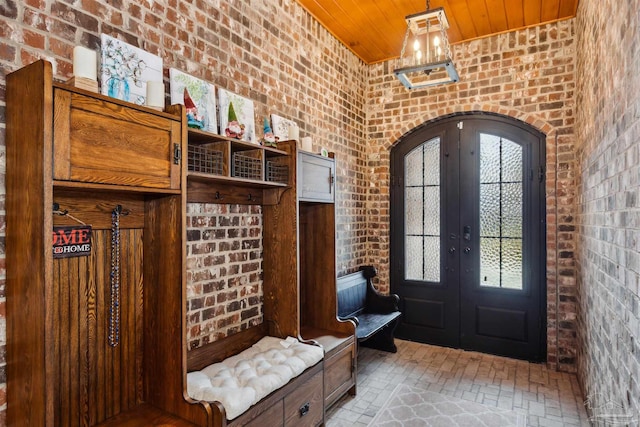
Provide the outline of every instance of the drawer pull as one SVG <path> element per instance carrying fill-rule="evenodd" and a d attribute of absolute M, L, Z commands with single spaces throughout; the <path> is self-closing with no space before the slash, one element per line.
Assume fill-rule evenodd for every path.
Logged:
<path fill-rule="evenodd" d="M 308 414 L 310 407 L 310 403 L 308 402 L 299 408 L 300 417 L 301 416 L 302 417 Z"/>

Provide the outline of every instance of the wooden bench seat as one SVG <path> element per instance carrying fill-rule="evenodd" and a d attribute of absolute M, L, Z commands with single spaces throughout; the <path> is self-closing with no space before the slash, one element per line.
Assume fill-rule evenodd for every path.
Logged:
<path fill-rule="evenodd" d="M 210 402 L 212 410 L 212 417 L 207 424 L 214 427 L 249 426 L 296 426 L 313 427 L 324 424 L 323 365 L 323 359 L 308 368 L 283 386 L 275 390 L 250 407 L 244 412 L 232 420 L 228 420 L 225 408 L 219 401 Z M 188 352 L 187 363 L 187 368 L 189 372 L 201 370 L 211 364 L 219 362 L 236 355 L 249 348 L 266 336 L 266 330 L 262 325 L 245 330 L 223 339 L 214 342 Z"/>
<path fill-rule="evenodd" d="M 338 314 L 341 319 L 353 319 L 356 323 L 356 336 L 359 342 L 365 346 L 396 353 L 397 349 L 394 342 L 394 332 L 400 319 L 401 313 L 398 308 L 399 298 L 396 294 L 388 295 L 381 294 L 374 288 L 371 279 L 378 274 L 373 266 L 364 266 L 356 273 L 340 277 L 337 282 L 338 306 Z"/>

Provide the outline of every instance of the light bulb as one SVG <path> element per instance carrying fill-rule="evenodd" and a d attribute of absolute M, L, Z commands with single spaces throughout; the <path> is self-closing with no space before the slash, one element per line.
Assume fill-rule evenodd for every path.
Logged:
<path fill-rule="evenodd" d="M 415 51 L 419 51 L 420 47 L 420 45 L 419 40 L 416 39 L 413 46 Z"/>
<path fill-rule="evenodd" d="M 422 58 L 422 52 L 419 50 L 417 50 L 416 53 L 416 57 L 419 62 Z"/>
<path fill-rule="evenodd" d="M 438 47 L 440 44 L 440 40 L 438 36 L 435 36 L 433 40 L 433 43 L 434 47 Z"/>

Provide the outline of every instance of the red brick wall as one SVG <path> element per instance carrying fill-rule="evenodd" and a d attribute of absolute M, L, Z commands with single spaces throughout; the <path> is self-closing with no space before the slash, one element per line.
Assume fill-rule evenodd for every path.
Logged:
<path fill-rule="evenodd" d="M 262 302 L 263 298 L 262 281 L 262 219 L 261 206 L 189 203 L 187 209 L 187 300 L 188 304 L 187 339 L 189 348 L 195 348 L 252 326 L 262 323 Z"/>
<path fill-rule="evenodd" d="M 72 48 L 78 44 L 98 51 L 100 33 L 111 35 L 162 57 L 166 84 L 171 66 L 254 100 L 257 121 L 272 113 L 296 120 L 300 126 L 300 136 L 312 136 L 316 152 L 322 146 L 336 153 L 338 182 L 338 273 L 343 274 L 354 270 L 366 260 L 366 189 L 365 100 L 368 68 L 323 28 L 293 0 L 254 2 L 238 0 L 216 2 L 210 1 L 155 0 L 142 2 L 133 0 L 67 2 L 46 0 L 5 0 L 0 3 L 0 175 L 3 184 L 6 74 L 39 58 L 52 61 L 55 79 L 66 80 L 72 73 Z M 258 258 L 236 263 L 229 252 L 223 261 L 216 256 L 196 256 L 195 252 L 211 244 L 218 248 L 227 243 L 197 226 L 190 230 L 189 285 L 189 345 L 198 346 L 238 327 L 260 321 L 262 314 L 256 301 L 261 298 L 261 268 Z M 0 425 L 4 425 L 5 393 L 4 238 L 4 206 L 0 202 Z M 190 205 L 190 221 L 217 222 L 229 215 L 261 222 L 261 214 L 253 209 L 246 213 L 234 212 L 234 206 L 220 207 L 230 212 L 208 212 L 208 205 L 200 212 Z M 249 257 L 261 251 L 261 247 L 247 252 Z M 4 185 L 0 184 L 0 195 L 5 194 Z M 212 313 L 211 304 L 214 298 L 217 304 Z M 234 234 L 234 226 L 225 231 Z"/>
<path fill-rule="evenodd" d="M 510 116 L 530 124 L 546 134 L 547 259 L 548 365 L 567 371 L 574 371 L 576 360 L 576 291 L 573 254 L 575 247 L 575 162 L 574 153 L 575 57 L 574 20 L 569 20 L 477 40 L 453 46 L 454 60 L 460 76 L 460 83 L 418 90 L 407 91 L 394 76 L 392 61 L 369 66 L 370 84 L 367 97 L 368 131 L 368 195 L 367 206 L 369 219 L 367 252 L 369 261 L 380 267 L 379 288 L 388 290 L 389 240 L 389 171 L 390 149 L 402 135 L 432 119 L 461 112 L 484 111 Z"/>
<path fill-rule="evenodd" d="M 312 135 L 316 151 L 322 146 L 336 152 L 338 182 L 337 203 L 338 275 L 350 272 L 366 262 L 379 266 L 381 288 L 388 289 L 388 149 L 404 133 L 432 118 L 461 111 L 494 111 L 526 121 L 547 134 L 548 258 L 549 363 L 566 370 L 574 370 L 575 338 L 574 205 L 574 61 L 573 20 L 469 42 L 454 48 L 455 60 L 462 79 L 459 84 L 409 93 L 392 76 L 390 63 L 365 66 L 292 0 L 255 2 L 237 0 L 218 2 L 190 2 L 175 0 L 141 2 L 130 0 L 69 2 L 42 0 L 3 0 L 0 4 L 0 147 L 4 147 L 5 74 L 42 57 L 53 62 L 55 78 L 65 79 L 71 75 L 71 53 L 76 44 L 98 49 L 100 33 L 113 35 L 163 58 L 167 84 L 169 67 L 174 67 L 252 99 L 256 106 L 256 121 L 273 112 L 294 119 L 301 125 L 301 136 Z M 206 298 L 218 298 L 215 288 L 238 280 L 247 294 L 245 308 L 252 312 L 253 300 L 260 297 L 259 268 L 244 276 L 227 275 L 207 288 L 192 276 L 190 282 L 190 345 L 198 345 L 216 337 L 212 328 L 236 327 L 234 321 L 216 323 L 205 314 Z M 4 322 L 4 258 L 0 256 L 0 425 L 4 425 Z M 229 213 L 190 212 L 191 221 L 217 221 Z M 205 240 L 203 229 L 198 240 L 189 241 L 190 248 L 219 242 Z M 4 219 L 0 212 L 0 254 L 4 252 Z M 249 211 L 240 215 L 260 219 L 259 212 Z M 4 169 L 4 150 L 0 150 L 0 174 Z M 261 315 L 250 314 L 246 322 L 258 321 Z M 215 257 L 208 261 L 215 272 Z M 191 273 L 201 268 L 190 263 Z M 189 263 L 201 262 L 190 256 Z M 229 313 L 216 313 L 222 318 Z"/>

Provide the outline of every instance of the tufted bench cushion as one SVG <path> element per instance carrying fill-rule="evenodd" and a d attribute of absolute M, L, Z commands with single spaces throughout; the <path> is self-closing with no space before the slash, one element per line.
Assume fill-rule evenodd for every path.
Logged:
<path fill-rule="evenodd" d="M 196 400 L 221 402 L 225 409 L 227 419 L 232 420 L 244 412 L 267 395 L 288 383 L 292 379 L 323 359 L 324 353 L 322 347 L 302 343 L 291 337 L 284 339 L 273 337 L 264 337 L 251 347 L 218 363 L 214 363 L 199 371 L 195 371 L 187 373 L 187 391 L 190 397 Z"/>

